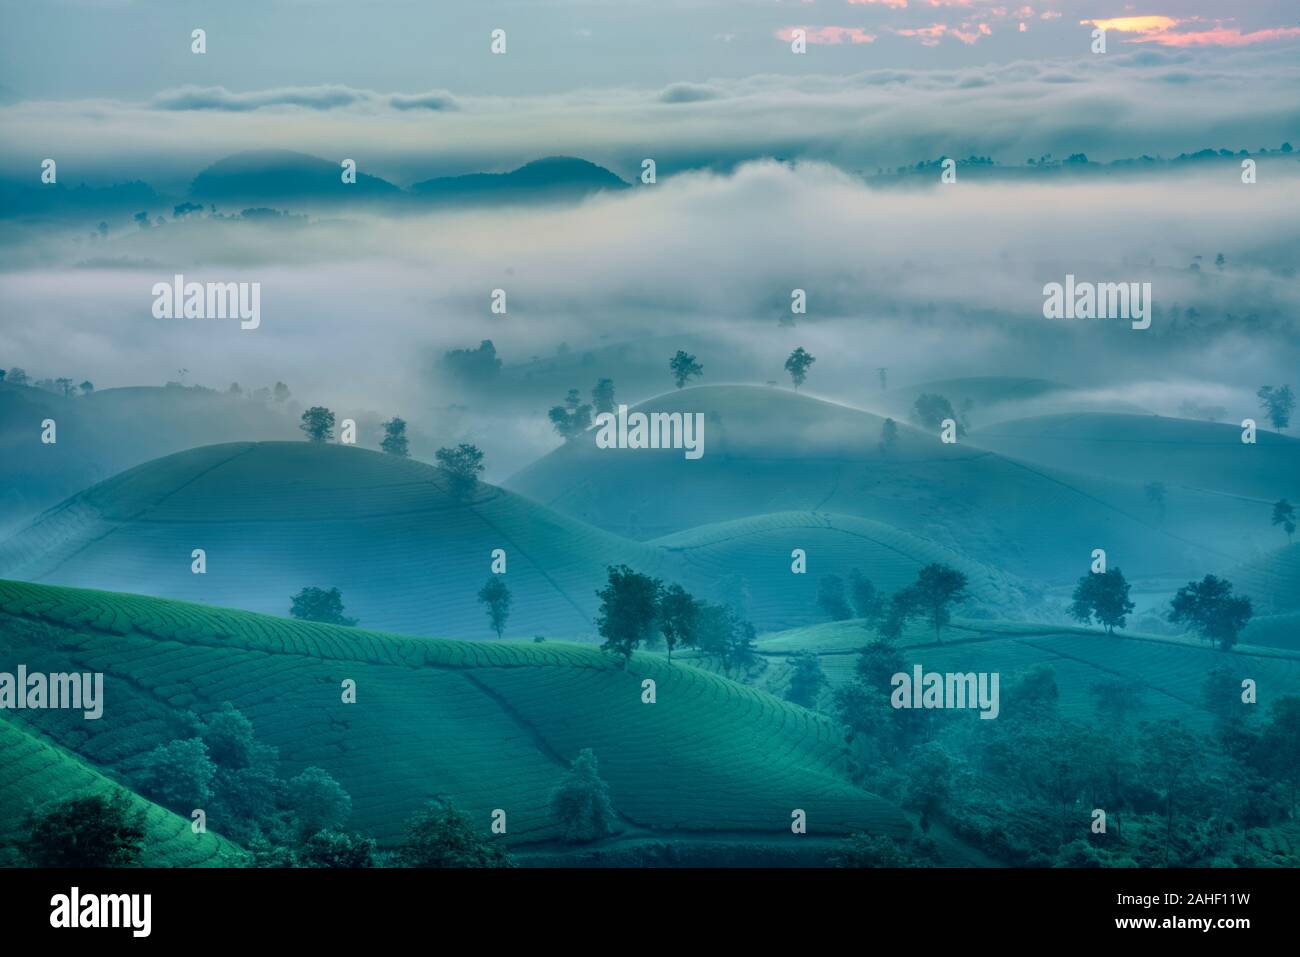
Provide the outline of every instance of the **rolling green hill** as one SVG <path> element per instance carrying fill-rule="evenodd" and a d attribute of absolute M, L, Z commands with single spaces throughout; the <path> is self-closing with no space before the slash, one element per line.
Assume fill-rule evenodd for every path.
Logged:
<path fill-rule="evenodd" d="M 197 445 L 237 440 L 286 439 L 300 436 L 295 420 L 280 406 L 203 389 L 150 387 L 107 389 L 69 399 L 41 389 L 0 382 L 0 537 L 14 530 L 18 525 L 93 484 L 146 461 Z M 48 418 L 57 422 L 57 444 L 41 443 L 41 423 Z"/>
<path fill-rule="evenodd" d="M 911 821 L 892 805 L 849 784 L 842 773 L 840 732 L 829 719 L 725 678 L 657 655 L 636 654 L 625 671 L 616 659 L 588 645 L 472 642 L 402 637 L 145 597 L 0 581 L 0 669 L 24 661 L 32 670 L 104 672 L 104 717 L 94 722 L 67 711 L 25 710 L 23 719 L 107 772 L 120 771 L 155 746 L 185 733 L 188 712 L 203 715 L 229 700 L 252 720 L 258 739 L 279 749 L 286 775 L 316 764 L 331 773 L 353 797 L 352 827 L 392 844 L 408 816 L 433 796 L 451 797 L 486 828 L 493 808 L 507 810 L 509 841 L 528 843 L 556 837 L 547 802 L 569 761 L 583 748 L 593 748 L 627 830 L 643 832 L 750 835 L 765 842 L 790 838 L 791 809 L 807 811 L 810 834 L 909 833 Z M 356 704 L 341 703 L 340 681 L 356 681 Z M 657 683 L 657 703 L 642 704 L 642 680 Z"/>
<path fill-rule="evenodd" d="M 999 672 L 1004 704 L 1013 676 L 1043 663 L 1055 669 L 1062 712 L 1084 719 L 1096 713 L 1093 684 L 1114 678 L 1138 682 L 1145 690 L 1137 713 L 1144 719 L 1180 719 L 1191 726 L 1207 728 L 1213 720 L 1202 704 L 1201 687 L 1206 675 L 1217 667 L 1258 682 L 1260 708 L 1264 709 L 1279 696 L 1300 694 L 1300 653 L 1245 645 L 1228 654 L 1191 640 L 1124 634 L 1109 636 L 1096 629 L 1067 626 L 957 620 L 944 631 L 940 644 L 926 625 L 911 623 L 900 645 L 908 665 L 921 663 L 928 672 Z M 817 654 L 832 688 L 852 679 L 858 651 L 874 636 L 857 620 L 816 625 L 763 636 L 759 642 L 760 651 L 775 667 L 769 669 L 765 686 L 780 694 L 788 680 L 788 663 L 792 655 L 806 651 Z"/>
<path fill-rule="evenodd" d="M 715 591 L 705 597 L 736 603 L 738 596 L 732 593 L 739 579 L 748 593 L 747 603 L 753 620 L 766 629 L 788 628 L 824 616 L 815 603 L 821 577 L 834 574 L 846 580 L 851 569 L 857 568 L 882 592 L 889 594 L 913 583 L 920 567 L 937 561 L 966 573 L 971 600 L 967 607 L 1001 617 L 1024 607 L 1026 599 L 1021 583 L 1001 571 L 970 560 L 946 548 L 880 523 L 848 516 L 806 512 L 781 512 L 704 526 L 651 541 L 683 559 L 687 581 L 716 583 Z M 791 573 L 791 549 L 803 548 L 810 559 L 807 574 Z"/>
<path fill-rule="evenodd" d="M 1012 376 L 985 376 L 933 380 L 891 389 L 878 399 L 879 407 L 903 421 L 912 422 L 914 403 L 919 396 L 926 393 L 941 395 L 948 399 L 954 410 L 974 428 L 1030 415 L 1043 415 L 1059 412 L 1073 412 L 1084 406 L 1097 411 L 1124 412 L 1141 412 L 1145 410 L 1131 404 L 1094 397 L 1058 382 L 1043 379 Z"/>
<path fill-rule="evenodd" d="M 22 838 L 28 810 L 37 810 L 53 802 L 95 794 L 110 794 L 121 786 L 79 758 L 44 739 L 17 721 L 0 718 L 0 867 L 18 866 L 22 863 L 15 843 Z M 246 856 L 239 847 L 212 832 L 193 834 L 190 821 L 131 792 L 131 805 L 144 813 L 145 835 L 140 862 L 141 867 L 240 866 Z"/>
<path fill-rule="evenodd" d="M 1209 493 L 1182 492 L 1164 525 L 1152 511 L 1140 484 L 1078 474 L 1004 458 L 963 441 L 947 446 L 935 435 L 900 424 L 897 445 L 886 452 L 879 447 L 883 420 L 874 414 L 774 388 L 723 386 L 682 389 L 638 406 L 638 410 L 705 412 L 705 452 L 699 460 L 686 460 L 679 450 L 598 449 L 593 434 L 565 445 L 509 479 L 505 485 L 573 517 L 627 536 L 648 540 L 701 525 L 776 512 L 819 511 L 871 519 L 934 542 L 975 561 L 1039 582 L 1070 583 L 1084 572 L 1092 549 L 1101 546 L 1130 577 L 1200 575 L 1244 556 L 1242 542 L 1230 535 L 1244 505 Z M 1179 525 L 1174 516 L 1192 516 L 1191 535 Z"/>
<path fill-rule="evenodd" d="M 454 499 L 437 469 L 413 460 L 332 444 L 273 442 L 205 446 L 146 463 L 76 495 L 0 545 L 0 575 L 32 581 L 140 592 L 287 615 L 291 596 L 305 586 L 340 587 L 348 613 L 367 626 L 411 633 L 437 633 L 459 637 L 489 637 L 488 618 L 476 595 L 489 576 L 493 548 L 507 552 L 506 582 L 514 597 L 506 634 L 589 636 L 606 563 L 625 562 L 643 572 L 673 576 L 674 559 L 660 549 L 623 540 L 564 517 L 501 489 L 483 484 L 470 503 Z M 207 574 L 191 573 L 192 549 L 206 550 Z"/>
<path fill-rule="evenodd" d="M 1149 415 L 1087 413 L 1051 415 L 1017 420 L 972 430 L 971 442 L 994 452 L 1051 467 L 1143 483 L 1159 481 L 1181 488 L 1213 492 L 1254 500 L 1255 521 L 1242 529 L 1243 534 L 1257 526 L 1259 538 L 1281 538 L 1281 532 L 1269 527 L 1271 503 L 1282 497 L 1300 502 L 1300 440 L 1260 429 L 1255 445 L 1242 444 L 1240 426 Z"/>

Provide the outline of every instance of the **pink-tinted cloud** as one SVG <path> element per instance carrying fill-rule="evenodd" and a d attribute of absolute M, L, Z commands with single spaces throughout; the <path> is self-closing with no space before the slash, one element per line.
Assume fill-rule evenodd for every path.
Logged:
<path fill-rule="evenodd" d="M 797 26 L 779 28 L 775 35 L 786 43 L 794 40 L 796 30 L 804 30 L 808 45 L 836 45 L 845 43 L 858 44 L 867 44 L 876 41 L 876 35 L 869 33 L 858 27 L 838 26 L 823 26 L 817 27 Z"/>
<path fill-rule="evenodd" d="M 891 28 L 891 32 L 900 36 L 918 39 L 923 46 L 936 47 L 945 36 L 954 38 L 966 44 L 974 44 L 982 37 L 993 35 L 991 29 L 986 23 L 973 23 L 969 21 L 955 27 L 942 23 L 936 23 L 925 27 L 909 28 Z"/>
<path fill-rule="evenodd" d="M 849 5 L 878 5 L 896 9 L 903 9 L 908 7 L 908 0 L 848 0 Z"/>
<path fill-rule="evenodd" d="M 1133 35 L 1124 41 L 1130 43 L 1150 43 L 1172 47 L 1189 47 L 1212 46 L 1237 47 L 1261 43 L 1300 38 L 1300 27 L 1283 27 L 1267 28 L 1243 33 L 1240 28 L 1224 26 L 1228 21 L 1216 20 L 1211 27 L 1199 17 L 1181 19 L 1165 16 L 1137 16 L 1079 21 L 1083 25 L 1090 25 L 1104 30 Z"/>

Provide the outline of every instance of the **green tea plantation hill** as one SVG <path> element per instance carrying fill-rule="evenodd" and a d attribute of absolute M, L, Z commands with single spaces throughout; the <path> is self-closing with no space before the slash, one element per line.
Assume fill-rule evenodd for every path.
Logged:
<path fill-rule="evenodd" d="M 595 635 L 596 590 L 605 578 L 605 565 L 622 562 L 648 573 L 674 578 L 673 557 L 661 549 L 625 540 L 560 515 L 509 492 L 482 483 L 469 499 L 452 494 L 441 471 L 418 461 L 336 444 L 272 442 L 213 445 L 178 453 L 134 468 L 67 500 L 0 545 L 0 576 L 31 581 L 138 592 L 287 615 L 291 597 L 306 586 L 341 589 L 346 613 L 366 626 L 410 633 L 435 633 L 457 637 L 495 637 L 477 594 L 491 574 L 493 549 L 506 550 L 506 584 L 513 595 L 506 635 L 587 637 Z M 192 573 L 194 549 L 203 549 L 206 573 Z"/>
<path fill-rule="evenodd" d="M 28 816 L 68 799 L 99 795 L 110 797 L 118 793 L 126 794 L 133 811 L 142 812 L 145 832 L 138 864 L 147 867 L 213 867 L 242 865 L 248 856 L 236 845 L 212 832 L 194 833 L 190 821 L 131 792 L 77 756 L 56 745 L 20 722 L 0 717 L 0 867 L 22 866 L 18 845 L 25 835 Z"/>
<path fill-rule="evenodd" d="M 1044 664 L 1053 668 L 1062 713 L 1085 721 L 1098 714 L 1094 686 L 1113 679 L 1127 682 L 1137 689 L 1134 710 L 1142 720 L 1177 720 L 1206 731 L 1214 724 L 1202 696 L 1202 685 L 1209 673 L 1221 667 L 1236 677 L 1256 680 L 1261 711 L 1282 695 L 1300 695 L 1300 652 L 1242 644 L 1226 653 L 1194 639 L 1151 636 L 1061 625 L 955 619 L 936 640 L 935 632 L 925 623 L 911 622 L 898 645 L 909 668 L 919 663 L 926 671 L 999 673 L 1003 702 L 1011 700 L 1009 688 L 1019 675 Z M 803 627 L 762 636 L 757 645 L 772 666 L 765 674 L 764 686 L 778 694 L 783 693 L 795 655 L 806 652 L 817 655 L 831 689 L 852 680 L 859 651 L 876 637 L 859 619 Z"/>
<path fill-rule="evenodd" d="M 284 778 L 316 765 L 334 777 L 353 798 L 349 828 L 391 846 L 401 838 L 403 823 L 430 798 L 452 799 L 487 831 L 494 809 L 507 813 L 506 841 L 513 845 L 552 841 L 560 834 L 549 808 L 549 796 L 581 749 L 593 749 L 625 833 L 663 836 L 726 835 L 733 841 L 792 842 L 791 810 L 805 810 L 810 835 L 911 834 L 912 821 L 895 806 L 849 783 L 842 770 L 842 740 L 832 720 L 745 685 L 660 655 L 636 653 L 628 664 L 593 647 L 563 643 L 472 642 L 406 637 L 129 595 L 0 581 L 0 670 L 24 663 L 32 670 L 103 672 L 103 716 L 88 722 L 79 712 L 48 710 L 9 712 L 14 725 L 37 731 L 108 775 L 125 775 L 155 746 L 192 733 L 193 722 L 230 702 L 251 720 L 258 741 L 277 748 Z M 11 794 L 31 772 L 9 760 L 0 763 L 0 794 Z M 656 683 L 656 703 L 642 703 L 646 679 Z M 345 703 L 340 688 L 355 681 L 355 703 Z M 220 834 L 223 822 L 209 818 L 207 826 Z"/>
<path fill-rule="evenodd" d="M 813 511 L 854 516 L 887 524 L 987 565 L 1036 581 L 1069 584 L 1086 571 L 1092 548 L 1105 547 L 1130 578 L 1200 574 L 1244 556 L 1230 535 L 1238 507 L 1211 493 L 1185 493 L 1178 513 L 1197 516 L 1189 531 L 1152 513 L 1142 485 L 1029 464 L 983 450 L 962 438 L 954 444 L 900 422 L 894 441 L 885 441 L 881 416 L 775 387 L 702 386 L 669 393 L 635 407 L 638 411 L 701 412 L 705 417 L 703 457 L 688 461 L 681 450 L 599 449 L 593 432 L 560 448 L 508 479 L 506 486 L 575 518 L 632 538 L 653 539 L 698 526 L 778 512 Z"/>

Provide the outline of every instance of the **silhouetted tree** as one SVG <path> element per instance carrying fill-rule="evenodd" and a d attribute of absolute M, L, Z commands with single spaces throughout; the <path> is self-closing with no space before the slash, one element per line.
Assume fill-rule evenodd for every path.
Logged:
<path fill-rule="evenodd" d="M 1171 605 L 1170 622 L 1191 627 L 1222 650 L 1227 650 L 1236 644 L 1240 633 L 1254 612 L 1249 597 L 1232 595 L 1232 583 L 1213 575 L 1207 575 L 1199 582 L 1190 582 L 1176 593 Z"/>
<path fill-rule="evenodd" d="M 357 619 L 345 616 L 340 590 L 336 587 L 325 590 L 308 585 L 291 598 L 290 616 L 298 619 L 347 626 L 357 625 Z"/>
<path fill-rule="evenodd" d="M 344 825 L 352 812 L 352 801 L 348 794 L 329 773 L 319 767 L 311 766 L 285 783 L 285 798 L 289 808 L 294 816 L 299 834 L 304 837 L 324 829 L 332 829 Z"/>
<path fill-rule="evenodd" d="M 326 407 L 314 406 L 305 411 L 301 417 L 300 429 L 307 434 L 309 441 L 318 442 L 330 441 L 334 438 L 335 414 Z M 262 392 L 267 390 L 257 390 Z"/>
<path fill-rule="evenodd" d="M 879 445 L 879 451 L 883 454 L 891 453 L 897 447 L 899 430 L 896 422 L 891 418 L 886 418 L 882 424 Z"/>
<path fill-rule="evenodd" d="M 845 589 L 843 580 L 839 576 L 833 575 L 828 575 L 821 578 L 818 589 L 817 600 L 818 607 L 834 621 L 846 620 L 852 617 L 852 612 L 845 597 Z"/>
<path fill-rule="evenodd" d="M 818 655 L 810 652 L 802 652 L 795 656 L 785 697 L 789 701 L 811 709 L 815 707 L 819 693 L 827 680 Z"/>
<path fill-rule="evenodd" d="M 566 775 L 550 796 L 550 808 L 552 815 L 562 828 L 564 841 L 575 843 L 595 841 L 612 833 L 616 820 L 607 785 L 599 776 L 597 760 L 592 749 L 586 748 L 579 752 Z"/>
<path fill-rule="evenodd" d="M 1296 519 L 1294 507 L 1286 500 L 1282 499 L 1274 504 L 1272 515 L 1272 524 L 1281 526 L 1286 534 L 1289 544 L 1296 529 Z"/>
<path fill-rule="evenodd" d="M 605 640 L 601 648 L 622 655 L 624 669 L 633 651 L 649 637 L 656 620 L 662 586 L 659 580 L 636 572 L 625 565 L 609 566 L 607 586 L 596 593 L 602 601 L 596 621 L 598 632 Z"/>
<path fill-rule="evenodd" d="M 478 349 L 457 349 L 446 352 L 443 358 L 444 365 L 456 376 L 467 384 L 482 385 L 492 381 L 500 375 L 502 362 L 498 357 L 493 342 L 486 339 L 481 341 Z"/>
<path fill-rule="evenodd" d="M 614 384 L 612 379 L 606 378 L 600 378 L 591 392 L 594 406 L 594 410 L 597 414 L 602 413 L 612 413 L 616 410 Z"/>
<path fill-rule="evenodd" d="M 470 497 L 477 489 L 479 475 L 485 470 L 482 451 L 472 444 L 462 443 L 453 449 L 445 447 L 438 449 L 435 455 L 438 469 L 448 481 L 449 489 L 454 498 L 463 499 Z"/>
<path fill-rule="evenodd" d="M 505 624 L 508 618 L 512 599 L 511 594 L 502 577 L 494 574 L 490 576 L 478 593 L 478 601 L 487 606 L 488 615 L 491 627 L 497 634 L 498 640 L 502 637 Z"/>
<path fill-rule="evenodd" d="M 1257 396 L 1271 423 L 1277 431 L 1285 430 L 1290 425 L 1290 418 L 1295 406 L 1295 399 L 1291 388 L 1288 384 L 1277 388 L 1267 385 L 1260 388 L 1257 392 Z"/>
<path fill-rule="evenodd" d="M 1094 616 L 1098 622 L 1106 627 L 1108 634 L 1112 634 L 1115 628 L 1124 628 L 1126 617 L 1135 607 L 1129 596 L 1130 586 L 1117 566 L 1102 573 L 1089 573 L 1081 577 L 1074 590 L 1070 612 L 1072 617 L 1084 624 L 1090 623 Z"/>
<path fill-rule="evenodd" d="M 680 350 L 670 360 L 670 366 L 677 388 L 683 388 L 690 378 L 702 375 L 703 367 L 696 361 L 696 357 Z"/>
<path fill-rule="evenodd" d="M 385 453 L 405 457 L 409 455 L 409 449 L 406 428 L 407 423 L 399 417 L 395 416 L 382 424 L 385 434 L 380 444 L 381 450 Z"/>
<path fill-rule="evenodd" d="M 22 386 L 29 384 L 29 377 L 26 371 L 20 367 L 13 367 L 8 370 L 7 380 L 10 384 Z"/>
<path fill-rule="evenodd" d="M 33 868 L 72 868 L 76 867 L 117 868 L 134 866 L 140 860 L 145 834 L 145 815 L 143 809 L 137 809 L 124 791 L 116 788 L 110 796 L 102 794 L 66 798 L 51 806 L 28 815 L 24 835 L 20 845 L 24 858 Z"/>
<path fill-rule="evenodd" d="M 217 768 L 211 760 L 205 743 L 199 738 L 173 740 L 156 747 L 144 757 L 140 771 L 136 778 L 141 792 L 167 806 L 186 810 L 205 805 L 211 795 L 210 787 Z"/>
<path fill-rule="evenodd" d="M 934 430 L 940 428 L 944 419 L 951 419 L 956 425 L 957 435 L 964 435 L 966 431 L 964 424 L 958 421 L 957 416 L 949 400 L 943 395 L 928 393 L 924 393 L 915 400 L 913 407 L 914 415 L 917 422 L 928 429 Z"/>
<path fill-rule="evenodd" d="M 548 412 L 548 416 L 556 432 L 566 440 L 570 440 L 582 434 L 592 425 L 592 406 L 582 402 L 578 389 L 569 389 L 564 404 L 552 407 Z"/>
<path fill-rule="evenodd" d="M 695 599 L 678 584 L 673 584 L 662 590 L 659 600 L 657 615 L 658 628 L 665 639 L 669 661 L 673 650 L 677 645 L 690 646 L 696 644 L 699 613 L 699 606 Z"/>
<path fill-rule="evenodd" d="M 901 637 L 909 619 L 917 616 L 919 609 L 915 592 L 909 587 L 900 590 L 892 595 L 885 606 L 876 626 L 877 634 L 883 639 L 891 641 Z"/>
<path fill-rule="evenodd" d="M 513 863 L 503 846 L 477 832 L 470 817 L 456 808 L 453 803 L 430 802 L 407 822 L 404 839 L 399 852 L 399 859 L 403 866 L 415 868 L 490 868 L 513 867 Z"/>
<path fill-rule="evenodd" d="M 94 384 L 88 380 L 84 380 L 78 387 L 84 395 L 90 395 L 94 390 Z"/>
<path fill-rule="evenodd" d="M 967 578 L 964 574 L 948 566 L 936 562 L 922 568 L 910 590 L 915 606 L 926 614 L 935 632 L 936 640 L 940 640 L 940 631 L 950 620 L 950 605 L 964 601 L 966 597 Z"/>
<path fill-rule="evenodd" d="M 876 623 L 883 611 L 883 598 L 877 591 L 871 580 L 862 574 L 860 570 L 853 568 L 849 574 L 849 592 L 852 604 L 859 617 L 865 619 L 865 623 L 869 628 Z"/>
<path fill-rule="evenodd" d="M 817 360 L 801 347 L 797 347 L 785 361 L 784 368 L 789 374 L 796 390 L 802 385 L 812 364 Z"/>
<path fill-rule="evenodd" d="M 332 829 L 322 829 L 307 838 L 297 855 L 299 865 L 303 867 L 349 869 L 361 869 L 374 867 L 375 840 Z"/>
<path fill-rule="evenodd" d="M 277 381 L 274 386 L 272 394 L 275 402 L 286 402 L 290 397 L 290 391 L 285 383 Z"/>

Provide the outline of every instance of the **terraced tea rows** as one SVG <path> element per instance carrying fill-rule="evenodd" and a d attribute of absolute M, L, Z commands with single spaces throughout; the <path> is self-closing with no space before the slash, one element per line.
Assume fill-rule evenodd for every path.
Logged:
<path fill-rule="evenodd" d="M 354 799 L 353 827 L 392 843 L 405 819 L 431 796 L 451 796 L 485 826 L 494 807 L 507 810 L 510 841 L 539 840 L 557 835 L 546 802 L 569 762 L 582 747 L 594 748 L 615 805 L 631 828 L 788 835 L 791 810 L 807 810 L 810 833 L 906 832 L 910 821 L 891 805 L 848 784 L 840 774 L 838 732 L 829 720 L 760 692 L 656 655 L 635 655 L 625 671 L 616 658 L 584 645 L 469 642 L 416 638 L 279 619 L 152 598 L 0 581 L 0 667 L 21 661 L 40 670 L 95 670 L 105 672 L 105 717 L 92 723 L 66 712 L 26 712 L 43 731 L 109 770 L 125 769 L 154 746 L 182 733 L 187 709 L 201 715 L 229 700 L 251 717 L 260 740 L 280 748 L 286 775 L 316 764 L 333 774 Z M 357 703 L 342 704 L 339 684 L 348 677 L 357 682 Z M 645 678 L 657 683 L 657 704 L 641 703 Z"/>
<path fill-rule="evenodd" d="M 1259 649 L 1227 653 L 1185 641 L 1105 633 L 1081 628 L 958 621 L 943 632 L 943 643 L 935 643 L 932 630 L 913 624 L 899 644 L 907 665 L 920 664 L 929 672 L 999 672 L 1004 706 L 1014 676 L 1042 663 L 1054 668 L 1061 711 L 1084 719 L 1097 711 L 1092 686 L 1105 680 L 1122 679 L 1138 682 L 1146 690 L 1137 712 L 1142 719 L 1180 719 L 1193 726 L 1208 727 L 1212 719 L 1202 701 L 1202 684 L 1210 671 L 1222 667 L 1235 676 L 1255 679 L 1262 709 L 1282 695 L 1300 694 L 1300 653 Z M 832 688 L 853 679 L 858 652 L 872 637 L 858 622 L 840 622 L 765 636 L 759 641 L 760 650 L 775 667 L 766 685 L 778 694 L 788 679 L 789 656 L 802 650 L 816 652 Z"/>
<path fill-rule="evenodd" d="M 68 798 L 111 793 L 122 789 L 104 775 L 62 749 L 35 734 L 17 721 L 0 718 L 0 868 L 22 864 L 16 847 L 24 832 L 26 813 Z M 134 807 L 144 812 L 145 838 L 139 865 L 148 867 L 239 866 L 246 859 L 242 850 L 214 833 L 193 834 L 189 821 L 132 793 L 129 798 Z"/>

